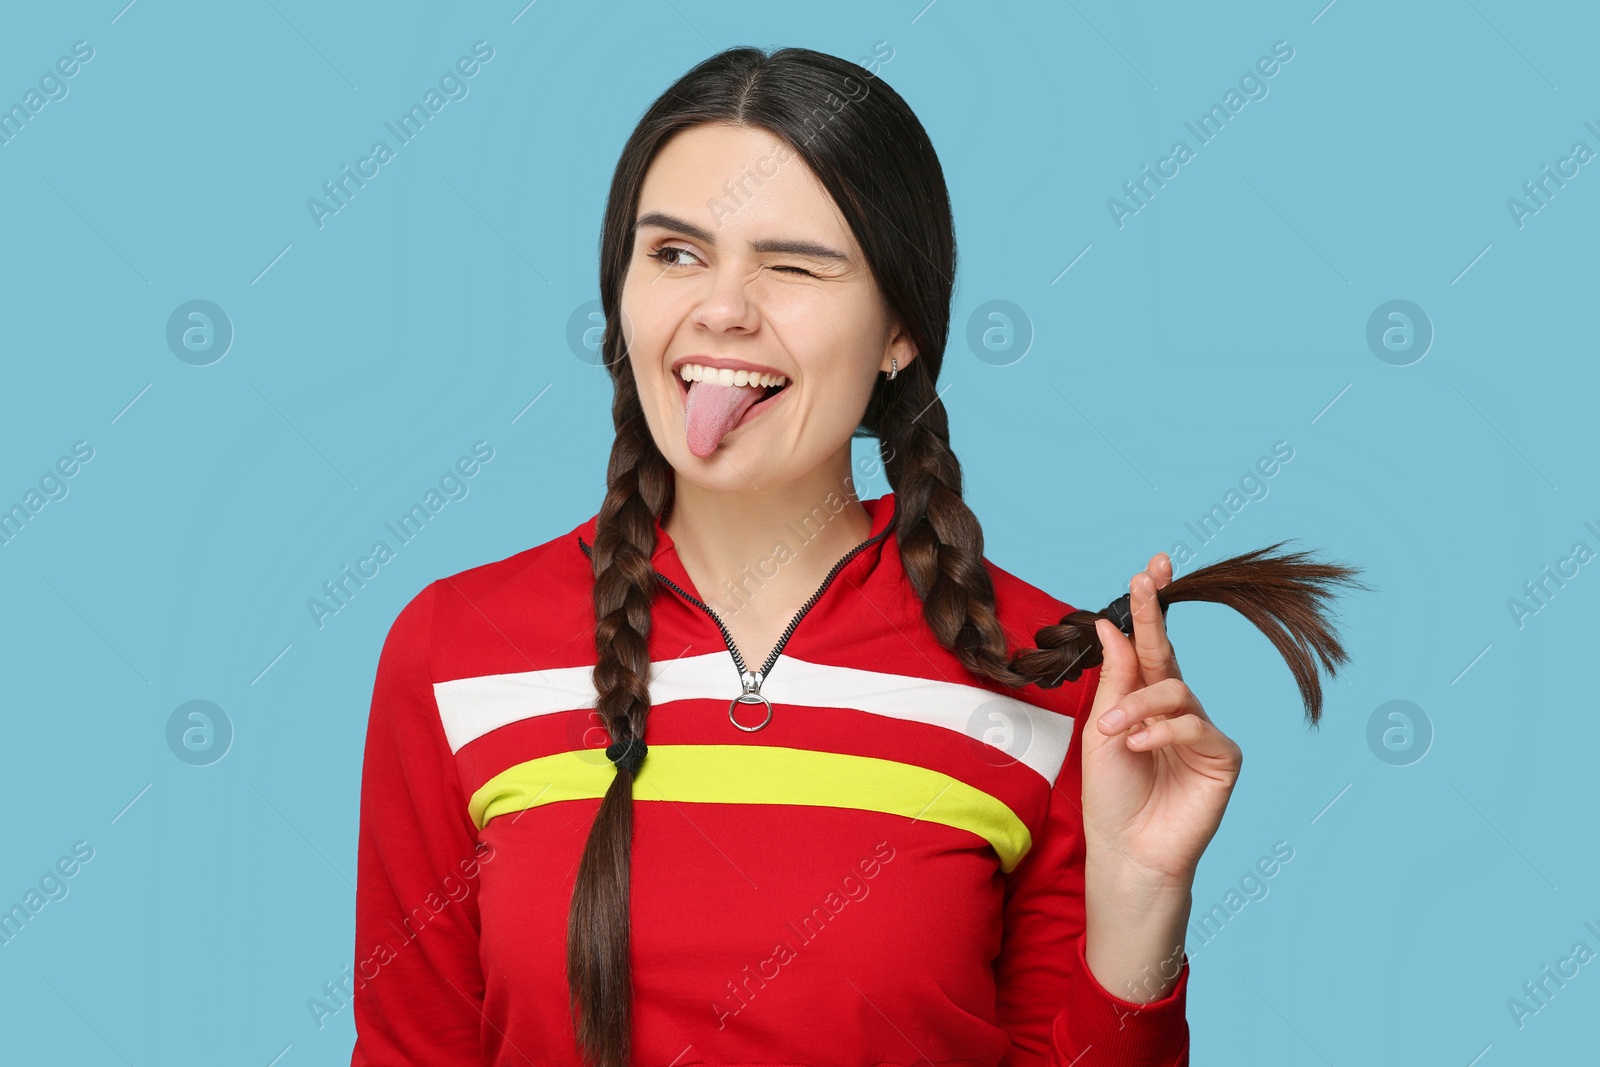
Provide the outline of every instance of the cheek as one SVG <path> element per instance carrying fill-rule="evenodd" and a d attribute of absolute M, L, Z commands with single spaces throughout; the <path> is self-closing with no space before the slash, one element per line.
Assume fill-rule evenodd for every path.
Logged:
<path fill-rule="evenodd" d="M 826 385 L 825 392 L 837 401 L 833 406 L 839 409 L 839 418 L 847 420 L 858 406 L 864 408 L 876 381 L 880 348 L 874 346 L 881 331 L 872 316 L 857 308 L 844 306 L 813 311 L 785 322 L 781 332 L 784 342 L 800 363 L 801 376 Z"/>
<path fill-rule="evenodd" d="M 641 306 L 638 291 L 628 284 L 624 289 L 619 300 L 619 328 L 623 341 L 622 358 L 629 365 L 648 414 L 652 406 L 649 399 L 657 390 L 655 383 L 660 374 L 658 369 L 661 345 L 652 328 L 653 317 L 648 308 Z"/>
<path fill-rule="evenodd" d="M 642 351 L 660 353 L 674 330 L 681 324 L 686 312 L 682 297 L 664 282 L 651 285 L 653 274 L 636 269 L 627 277 L 620 300 L 621 329 L 631 348 L 636 347 Z"/>
<path fill-rule="evenodd" d="M 853 431 L 865 410 L 874 382 L 873 378 L 863 372 L 862 367 L 867 358 L 864 353 L 852 349 L 850 338 L 840 337 L 833 340 L 834 348 L 827 347 L 828 341 L 818 340 L 824 347 L 816 350 L 839 354 L 825 364 L 814 364 L 809 368 L 802 366 L 802 383 L 807 386 L 803 393 L 807 425 L 817 429 L 819 440 L 826 439 L 832 448 L 836 439 Z"/>

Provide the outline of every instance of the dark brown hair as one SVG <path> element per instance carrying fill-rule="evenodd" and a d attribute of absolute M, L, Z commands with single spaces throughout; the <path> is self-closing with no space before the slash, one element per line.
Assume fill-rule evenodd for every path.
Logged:
<path fill-rule="evenodd" d="M 1060 685 L 1102 662 L 1094 621 L 1106 613 L 1077 610 L 1037 632 L 1034 647 L 1009 651 L 995 612 L 995 593 L 984 563 L 981 525 L 963 500 L 961 468 L 950 446 L 947 413 L 935 390 L 947 338 L 956 254 L 949 200 L 939 161 L 921 124 L 899 95 L 858 65 L 809 49 L 736 47 L 715 55 L 690 70 L 649 107 L 625 145 L 615 171 L 605 212 L 600 253 L 600 294 L 606 322 L 602 354 L 614 384 L 614 439 L 593 547 L 597 712 L 615 744 L 644 736 L 650 703 L 647 681 L 654 578 L 655 523 L 671 509 L 675 474 L 650 435 L 619 327 L 621 292 L 633 246 L 640 188 L 652 159 L 670 137 L 697 124 L 720 123 L 766 129 L 788 144 L 823 184 L 850 226 L 889 308 L 908 331 L 919 355 L 890 382 L 880 376 L 855 435 L 877 438 L 896 505 L 894 529 L 905 571 L 923 603 L 926 624 L 974 676 L 1011 687 Z M 633 774 L 619 765 L 596 814 L 577 872 L 569 919 L 567 963 L 572 1013 L 581 1050 L 596 1067 L 626 1067 L 631 1045 L 630 882 Z M 1320 718 L 1321 694 L 1314 654 L 1331 674 L 1347 657 L 1321 612 L 1335 582 L 1352 582 L 1353 568 L 1314 562 L 1302 553 L 1274 554 L 1283 542 L 1178 577 L 1158 594 L 1162 604 L 1199 599 L 1233 606 L 1267 634 L 1292 668 L 1313 726 Z"/>

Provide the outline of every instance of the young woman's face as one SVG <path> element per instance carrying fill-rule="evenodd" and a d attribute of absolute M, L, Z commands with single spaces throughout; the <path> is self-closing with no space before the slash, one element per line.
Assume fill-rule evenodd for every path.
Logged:
<path fill-rule="evenodd" d="M 787 144 L 765 129 L 703 124 L 675 135 L 659 150 L 642 184 L 634 243 L 621 299 L 623 333 L 645 416 L 658 446 L 679 476 L 710 490 L 779 489 L 833 464 L 841 476 L 849 470 L 849 442 L 880 371 L 888 372 L 892 356 L 903 370 L 915 356 L 908 338 L 895 327 L 873 277 L 842 215 L 815 176 Z M 782 376 L 788 383 L 775 393 L 770 386 L 700 388 L 692 398 L 681 368 L 688 365 L 753 368 Z"/>

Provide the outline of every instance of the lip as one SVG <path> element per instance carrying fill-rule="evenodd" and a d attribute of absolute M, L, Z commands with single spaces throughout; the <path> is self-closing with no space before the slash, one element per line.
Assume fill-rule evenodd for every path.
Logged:
<path fill-rule="evenodd" d="M 681 380 L 680 369 L 687 364 L 696 364 L 718 369 L 743 370 L 764 374 L 770 374 L 784 377 L 792 380 L 793 376 L 776 368 L 743 360 L 723 357 L 713 357 L 693 355 L 685 355 L 673 361 L 669 368 L 673 376 Z"/>

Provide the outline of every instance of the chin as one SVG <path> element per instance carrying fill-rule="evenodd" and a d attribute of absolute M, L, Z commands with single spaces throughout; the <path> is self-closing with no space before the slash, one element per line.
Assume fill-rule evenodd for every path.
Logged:
<path fill-rule="evenodd" d="M 753 492 L 757 487 L 765 489 L 782 484 L 785 478 L 791 476 L 790 472 L 774 472 L 758 461 L 748 463 L 738 459 L 729 462 L 724 449 L 704 459 L 698 459 L 684 447 L 675 455 L 667 455 L 678 480 L 707 492 L 735 494 Z"/>

